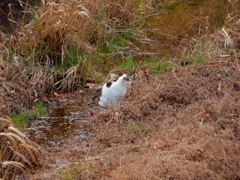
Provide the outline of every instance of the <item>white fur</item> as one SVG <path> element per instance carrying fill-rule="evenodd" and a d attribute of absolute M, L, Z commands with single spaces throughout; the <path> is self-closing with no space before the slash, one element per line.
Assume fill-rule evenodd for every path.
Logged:
<path fill-rule="evenodd" d="M 99 105 L 105 107 L 114 106 L 118 105 L 120 100 L 123 98 L 126 93 L 127 87 L 131 85 L 131 81 L 130 80 L 128 81 L 123 78 L 128 78 L 126 74 L 122 75 L 124 76 L 119 77 L 119 78 L 115 83 L 114 81 L 110 87 L 107 87 L 107 84 L 105 83 L 101 91 L 101 95 L 99 99 Z"/>

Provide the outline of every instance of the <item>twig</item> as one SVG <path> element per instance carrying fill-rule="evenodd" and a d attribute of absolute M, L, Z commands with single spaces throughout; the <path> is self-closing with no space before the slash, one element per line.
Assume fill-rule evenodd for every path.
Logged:
<path fill-rule="evenodd" d="M 134 21 L 131 23 L 129 24 L 131 25 L 143 20 L 152 16 L 156 16 L 160 14 L 171 12 L 172 11 L 160 11 L 160 12 L 153 14 L 148 15 L 141 18 L 135 21 Z"/>
<path fill-rule="evenodd" d="M 238 62 L 236 50 L 235 51 L 234 45 L 232 40 L 225 29 L 223 27 L 222 30 L 226 36 L 229 41 L 229 45 L 232 47 L 234 55 L 234 59 L 235 59 L 238 70 L 240 73 L 240 67 Z"/>
<path fill-rule="evenodd" d="M 66 167 L 72 165 L 76 165 L 80 163 L 76 162 L 74 163 L 70 163 L 63 165 L 62 165 L 56 169 L 52 171 L 55 172 Z"/>
<path fill-rule="evenodd" d="M 195 117 L 205 112 L 206 111 L 201 111 L 203 112 L 200 112 L 194 115 L 185 122 L 187 123 Z"/>
<path fill-rule="evenodd" d="M 179 41 L 178 39 L 180 39 L 176 36 L 175 36 L 168 34 L 160 32 L 159 33 L 159 29 L 154 29 L 152 30 L 140 30 L 144 32 L 144 31 L 151 32 L 163 35 L 177 39 Z M 183 38 L 180 40 L 188 40 L 184 38 Z"/>
<path fill-rule="evenodd" d="M 8 94 L 10 94 L 10 91 L 9 90 L 4 83 L 2 83 L 3 87 L 7 90 Z"/>
<path fill-rule="evenodd" d="M 181 83 L 179 79 L 177 78 L 175 74 L 172 75 L 177 79 L 179 83 Z"/>
<path fill-rule="evenodd" d="M 1 46 L 6 49 L 7 53 L 7 60 L 9 60 L 9 49 L 7 47 L 0 44 L 0 46 Z"/>
<path fill-rule="evenodd" d="M 151 175 L 157 179 L 161 180 L 162 179 L 152 174 Z"/>
<path fill-rule="evenodd" d="M 87 161 L 99 159 L 103 159 L 105 157 L 88 157 L 90 158 L 86 158 L 85 161 Z M 107 155 L 106 157 L 108 157 Z"/>
<path fill-rule="evenodd" d="M 134 56 L 141 55 L 160 55 L 163 53 L 144 53 L 130 52 L 117 52 L 113 53 L 101 54 L 102 56 L 113 55 L 120 55 L 118 54 L 122 55 L 126 55 L 133 54 Z"/>

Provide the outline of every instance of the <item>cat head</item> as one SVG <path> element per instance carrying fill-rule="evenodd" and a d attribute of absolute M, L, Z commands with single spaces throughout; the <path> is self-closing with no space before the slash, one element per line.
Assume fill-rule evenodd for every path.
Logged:
<path fill-rule="evenodd" d="M 124 74 L 119 78 L 119 82 L 120 80 L 122 84 L 126 87 L 127 87 L 131 85 L 131 81 L 129 77 L 125 74 Z"/>

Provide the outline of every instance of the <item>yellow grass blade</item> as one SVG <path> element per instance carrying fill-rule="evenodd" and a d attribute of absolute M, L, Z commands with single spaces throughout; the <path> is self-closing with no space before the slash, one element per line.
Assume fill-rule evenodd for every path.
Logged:
<path fill-rule="evenodd" d="M 14 147 L 15 147 L 17 151 L 19 151 L 18 147 L 18 143 L 16 141 L 13 137 L 9 136 L 8 138 L 10 139 Z"/>
<path fill-rule="evenodd" d="M 12 120 L 1 118 L 0 119 L 1 121 L 6 122 L 10 124 L 14 124 L 10 121 Z"/>
<path fill-rule="evenodd" d="M 8 129 L 14 132 L 20 136 L 23 137 L 28 141 L 29 141 L 25 134 L 21 132 L 21 131 L 16 128 L 12 126 L 9 126 Z"/>
<path fill-rule="evenodd" d="M 32 166 L 30 162 L 25 158 L 25 156 L 20 153 L 16 151 L 11 147 L 10 147 L 14 153 L 17 153 L 15 154 L 19 157 L 25 162 L 29 164 L 29 166 Z"/>
<path fill-rule="evenodd" d="M 33 177 L 31 173 L 30 172 L 30 171 L 26 170 L 28 169 L 25 169 L 23 164 L 19 162 L 15 161 L 6 161 L 2 163 L 2 165 L 13 166 L 17 167 L 18 168 L 27 173 Z"/>
<path fill-rule="evenodd" d="M 23 167 L 25 166 L 21 163 L 16 161 L 6 161 L 1 164 L 3 165 L 11 165 L 19 167 L 22 169 L 22 167 Z"/>
<path fill-rule="evenodd" d="M 34 155 L 31 150 L 32 146 L 28 145 L 22 138 L 17 135 L 13 133 L 0 133 L 0 135 L 3 135 L 8 137 L 9 138 L 14 137 L 20 141 L 28 152 L 35 163 L 38 164 L 38 163 Z"/>

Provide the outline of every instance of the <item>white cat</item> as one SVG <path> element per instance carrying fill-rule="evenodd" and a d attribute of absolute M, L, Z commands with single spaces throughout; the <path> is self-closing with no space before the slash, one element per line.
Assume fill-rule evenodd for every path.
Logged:
<path fill-rule="evenodd" d="M 101 89 L 99 94 L 98 101 L 99 105 L 105 107 L 115 106 L 119 104 L 119 101 L 123 98 L 126 93 L 127 87 L 129 87 L 131 84 L 130 78 L 125 74 L 124 74 L 115 82 L 109 82 L 105 83 Z"/>

